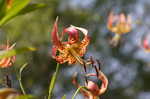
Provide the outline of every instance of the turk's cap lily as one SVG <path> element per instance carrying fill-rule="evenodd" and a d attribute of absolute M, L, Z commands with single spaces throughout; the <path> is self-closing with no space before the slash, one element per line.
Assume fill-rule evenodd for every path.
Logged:
<path fill-rule="evenodd" d="M 98 69 L 98 73 L 92 73 L 86 74 L 86 77 L 93 76 L 97 78 L 102 81 L 102 85 L 100 86 L 98 86 L 95 82 L 88 80 L 87 81 L 85 84 L 85 88 L 87 89 L 81 88 L 80 91 L 81 92 L 83 96 L 88 97 L 88 99 L 97 99 L 94 97 L 97 97 L 101 95 L 106 92 L 108 85 L 108 80 L 106 76 L 105 77 L 104 73 L 99 70 Z M 72 83 L 78 88 L 81 87 L 76 80 L 76 75 L 77 77 L 76 73 L 73 77 Z"/>
<path fill-rule="evenodd" d="M 106 89 L 107 91 L 108 84 L 108 80 L 106 76 L 105 76 L 103 72 L 99 71 L 98 75 L 94 73 L 90 73 L 85 76 L 93 76 L 98 77 L 98 79 L 102 81 L 102 85 L 100 86 L 98 90 L 97 89 L 98 84 L 97 86 L 93 81 L 92 83 L 90 82 L 87 87 L 87 89 L 88 87 L 90 91 L 91 90 L 93 93 L 97 92 L 97 95 L 101 95 L 101 94 L 105 93 Z M 92 90 L 96 90 L 97 91 L 92 91 Z M 89 86 L 90 86 L 91 87 L 89 87 Z"/>
<path fill-rule="evenodd" d="M 83 63 L 81 57 L 85 54 L 86 50 L 87 45 L 88 46 L 90 39 L 88 35 L 86 34 L 88 34 L 88 30 L 84 29 L 85 28 L 78 27 L 71 25 L 63 30 L 61 33 L 61 36 L 59 36 L 58 31 L 58 19 L 57 17 L 53 27 L 51 34 L 51 39 L 53 44 L 52 49 L 52 57 L 56 59 L 56 61 L 62 64 L 63 63 L 68 62 L 70 64 L 76 63 L 78 60 L 82 65 Z M 79 39 L 79 34 L 80 32 L 83 33 L 84 36 L 82 40 Z M 63 40 L 64 35 L 66 35 L 67 33 L 68 37 L 67 41 Z"/>
<path fill-rule="evenodd" d="M 107 28 L 112 32 L 119 34 L 123 34 L 127 33 L 131 31 L 131 24 L 132 20 L 131 22 L 131 16 L 127 15 L 129 16 L 125 16 L 125 15 L 126 14 L 122 13 L 118 15 L 114 15 L 114 14 L 112 11 L 109 15 L 107 24 Z"/>
<path fill-rule="evenodd" d="M 0 60 L 0 68 L 6 68 L 12 66 L 12 65 L 15 61 L 16 60 L 16 56 L 12 56 L 10 57 L 4 58 Z M 5 45 L 1 45 L 0 48 L 2 51 L 7 51 L 13 49 L 16 44 L 15 42 L 14 44 L 10 46 L 9 44 Z"/>

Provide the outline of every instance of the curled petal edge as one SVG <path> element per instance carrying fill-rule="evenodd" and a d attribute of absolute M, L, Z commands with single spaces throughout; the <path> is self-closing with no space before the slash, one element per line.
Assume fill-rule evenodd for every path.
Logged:
<path fill-rule="evenodd" d="M 80 31 L 81 31 L 86 37 L 88 33 L 88 30 L 84 28 L 73 26 L 75 25 L 72 25 L 70 26 Z"/>

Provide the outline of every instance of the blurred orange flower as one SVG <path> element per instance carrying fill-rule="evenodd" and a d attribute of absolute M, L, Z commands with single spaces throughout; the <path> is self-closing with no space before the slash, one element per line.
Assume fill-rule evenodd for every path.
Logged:
<path fill-rule="evenodd" d="M 16 56 L 12 56 L 10 57 L 1 59 L 0 62 L 0 67 L 2 68 L 6 68 L 12 66 L 12 65 L 15 61 L 16 60 Z M 2 51 L 7 51 L 13 49 L 13 47 L 16 45 L 14 44 L 11 46 L 9 46 L 9 44 L 6 45 L 1 45 L 0 48 Z"/>
<path fill-rule="evenodd" d="M 148 38 L 150 37 L 149 33 L 148 35 L 143 35 L 145 36 L 141 39 L 143 39 L 142 42 L 142 47 L 143 47 L 145 51 L 150 52 L 150 48 L 149 39 Z"/>
<path fill-rule="evenodd" d="M 10 88 L 1 88 L 0 91 L 0 99 L 16 99 L 17 97 L 17 96 L 21 95 L 14 89 Z"/>
<path fill-rule="evenodd" d="M 7 9 L 10 9 L 12 7 L 13 1 L 14 0 L 6 0 L 6 5 Z"/>
<path fill-rule="evenodd" d="M 107 28 L 111 31 L 118 34 L 123 34 L 131 31 L 131 17 L 128 15 L 126 18 L 125 14 L 121 13 L 120 15 L 114 15 L 113 12 L 111 12 L 108 18 Z"/>
<path fill-rule="evenodd" d="M 108 18 L 107 27 L 110 31 L 115 33 L 115 36 L 112 38 L 111 43 L 112 44 L 115 46 L 117 45 L 121 37 L 121 35 L 127 33 L 131 31 L 131 18 L 128 14 L 128 16 L 124 16 L 126 15 L 122 13 L 119 15 L 114 15 L 113 12 L 111 12 Z"/>
<path fill-rule="evenodd" d="M 52 56 L 57 62 L 61 64 L 67 62 L 70 64 L 76 63 L 78 61 L 79 63 L 84 64 L 83 61 L 81 57 L 86 53 L 86 49 L 90 41 L 88 34 L 88 31 L 86 29 L 79 27 L 74 26 L 72 25 L 69 27 L 64 29 L 62 33 L 61 32 L 61 37 L 58 36 L 58 18 L 57 18 L 54 24 L 51 34 L 52 44 L 53 42 L 52 51 Z M 81 31 L 83 33 L 84 37 L 81 41 L 79 38 L 79 31 Z M 66 41 L 63 40 L 64 36 L 67 32 L 68 36 L 68 40 Z"/>

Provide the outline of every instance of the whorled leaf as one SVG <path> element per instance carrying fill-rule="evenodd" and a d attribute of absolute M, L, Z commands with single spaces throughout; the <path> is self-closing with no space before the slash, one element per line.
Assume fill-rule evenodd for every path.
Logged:
<path fill-rule="evenodd" d="M 28 13 L 37 9 L 46 7 L 48 5 L 41 3 L 36 3 L 34 4 L 30 4 L 28 5 L 19 12 L 18 15 L 22 15 Z"/>
<path fill-rule="evenodd" d="M 4 15 L 6 7 L 6 2 L 5 1 L 7 0 L 0 0 L 0 20 Z"/>
<path fill-rule="evenodd" d="M 24 6 L 27 6 L 31 0 L 14 0 L 12 7 L 7 11 L 4 17 L 2 17 L 2 19 L 0 21 L 0 26 L 1 26 L 11 19 L 15 16 L 24 8 L 26 7 Z M 7 0 L 5 0 L 5 1 L 6 1 Z"/>
<path fill-rule="evenodd" d="M 0 51 L 0 59 L 6 58 L 9 57 L 14 56 L 18 54 L 24 53 L 30 51 L 35 51 L 36 49 L 32 47 L 21 47 L 23 48 L 10 49 L 12 50 L 4 51 Z"/>
<path fill-rule="evenodd" d="M 18 96 L 14 99 L 36 99 L 38 98 L 32 95 L 21 95 L 19 96 Z"/>

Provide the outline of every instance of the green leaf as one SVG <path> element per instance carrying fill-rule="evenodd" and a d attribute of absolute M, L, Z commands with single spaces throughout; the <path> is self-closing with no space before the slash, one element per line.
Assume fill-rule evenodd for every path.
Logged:
<path fill-rule="evenodd" d="M 19 96 L 18 96 L 14 99 L 36 99 L 36 97 L 31 95 L 21 95 Z"/>
<path fill-rule="evenodd" d="M 66 95 L 65 95 L 60 99 L 66 99 Z"/>
<path fill-rule="evenodd" d="M 28 5 L 31 0 L 15 0 L 13 5 L 12 8 L 9 9 L 6 14 L 0 21 L 0 26 L 1 26 L 11 19 L 19 13 L 24 7 Z"/>
<path fill-rule="evenodd" d="M 51 80 L 49 88 L 49 92 L 48 99 L 51 99 L 53 90 L 55 86 L 56 81 L 59 69 L 59 64 L 57 63 L 56 71 L 53 75 Z"/>
<path fill-rule="evenodd" d="M 0 19 L 4 16 L 6 9 L 5 11 L 6 7 L 6 0 L 0 0 Z"/>
<path fill-rule="evenodd" d="M 0 59 L 1 59 L 9 57 L 14 56 L 18 54 L 24 53 L 30 51 L 35 51 L 36 49 L 32 47 L 21 47 L 23 48 L 19 48 L 6 51 L 0 51 Z"/>
<path fill-rule="evenodd" d="M 38 4 L 30 4 L 28 5 L 20 11 L 18 15 L 22 15 L 28 13 L 37 9 L 46 7 L 46 4 L 40 3 L 36 3 Z"/>

